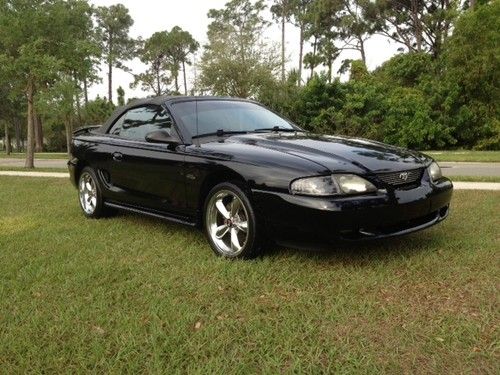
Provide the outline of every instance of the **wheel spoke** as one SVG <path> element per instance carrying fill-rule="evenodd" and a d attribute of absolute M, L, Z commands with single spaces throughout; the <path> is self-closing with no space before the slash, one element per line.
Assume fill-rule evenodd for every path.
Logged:
<path fill-rule="evenodd" d="M 237 197 L 233 197 L 233 199 L 231 203 L 230 211 L 230 215 L 233 217 L 238 213 L 241 207 L 241 203 L 239 199 Z"/>
<path fill-rule="evenodd" d="M 241 246 L 238 237 L 238 231 L 235 227 L 231 228 L 231 248 L 233 251 L 237 251 L 241 250 Z"/>
<path fill-rule="evenodd" d="M 236 222 L 236 227 L 237 226 L 240 231 L 241 229 L 241 231 L 246 233 L 248 229 L 248 222 L 246 221 L 242 221 L 237 223 Z"/>
<path fill-rule="evenodd" d="M 218 227 L 217 227 L 215 231 L 215 234 L 216 238 L 220 239 L 224 237 L 228 232 L 230 228 L 226 225 L 222 225 Z"/>
<path fill-rule="evenodd" d="M 87 181 L 85 186 L 86 186 L 87 191 L 91 192 L 93 191 L 92 186 L 90 181 L 89 180 Z"/>
<path fill-rule="evenodd" d="M 230 217 L 229 211 L 227 209 L 222 200 L 223 199 L 220 199 L 216 201 L 216 208 L 225 219 L 229 219 Z"/>

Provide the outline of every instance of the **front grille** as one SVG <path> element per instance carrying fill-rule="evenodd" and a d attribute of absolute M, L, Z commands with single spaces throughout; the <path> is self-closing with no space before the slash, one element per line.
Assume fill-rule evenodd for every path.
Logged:
<path fill-rule="evenodd" d="M 416 169 L 404 171 L 387 173 L 378 174 L 377 177 L 383 182 L 389 185 L 394 186 L 399 186 L 412 185 L 419 184 L 422 177 L 423 172 L 424 168 L 419 168 L 421 169 Z"/>

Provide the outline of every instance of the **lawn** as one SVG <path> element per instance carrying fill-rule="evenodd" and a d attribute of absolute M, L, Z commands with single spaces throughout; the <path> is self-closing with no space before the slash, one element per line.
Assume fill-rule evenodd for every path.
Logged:
<path fill-rule="evenodd" d="M 252 261 L 227 261 L 214 257 L 199 230 L 128 214 L 97 221 L 85 219 L 79 211 L 75 191 L 66 180 L 0 177 L 0 372 L 9 373 L 124 373 L 366 373 L 497 373 L 499 336 L 499 264 L 500 192 L 456 191 L 450 218 L 432 229 L 394 240 L 336 247 L 326 252 L 274 249 L 262 258 Z"/>
<path fill-rule="evenodd" d="M 435 160 L 443 162 L 500 162 L 500 151 L 482 151 L 460 150 L 455 151 L 422 151 L 426 154 L 434 158 Z"/>

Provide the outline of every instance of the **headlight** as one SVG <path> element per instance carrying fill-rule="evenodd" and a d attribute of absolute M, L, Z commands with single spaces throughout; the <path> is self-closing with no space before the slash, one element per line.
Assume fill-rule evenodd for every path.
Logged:
<path fill-rule="evenodd" d="M 432 181 L 434 182 L 442 178 L 442 174 L 441 169 L 437 163 L 435 162 L 433 162 L 428 168 L 428 172 L 430 176 Z"/>
<path fill-rule="evenodd" d="M 371 183 L 363 178 L 356 175 L 335 175 L 334 177 L 338 182 L 338 184 L 343 193 L 348 194 L 353 194 L 377 191 L 377 188 Z"/>
<path fill-rule="evenodd" d="M 309 195 L 320 196 L 325 196 L 334 195 L 339 193 L 339 189 L 336 184 L 335 180 L 330 176 L 322 176 L 318 177 L 303 178 L 296 180 L 291 183 L 290 189 L 293 194 Z"/>
<path fill-rule="evenodd" d="M 318 196 L 327 196 L 345 194 L 355 194 L 373 192 L 378 189 L 370 182 L 356 175 L 345 174 L 343 175 L 337 175 L 314 177 L 300 179 L 293 181 L 290 187 L 292 193 L 296 194 Z"/>

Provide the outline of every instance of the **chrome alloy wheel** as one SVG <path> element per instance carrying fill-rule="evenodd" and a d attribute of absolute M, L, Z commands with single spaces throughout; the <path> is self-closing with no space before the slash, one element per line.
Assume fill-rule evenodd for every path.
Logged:
<path fill-rule="evenodd" d="M 81 206 L 85 213 L 90 215 L 93 214 L 96 209 L 97 203 L 97 190 L 96 183 L 93 178 L 89 173 L 85 172 L 80 176 L 79 187 L 79 194 L 80 202 Z"/>
<path fill-rule="evenodd" d="M 236 256 L 242 251 L 246 244 L 248 239 L 248 216 L 246 208 L 240 198 L 231 191 L 227 190 L 221 190 L 211 198 L 207 206 L 207 210 L 206 223 L 209 235 L 219 251 L 225 255 L 232 256 Z"/>

